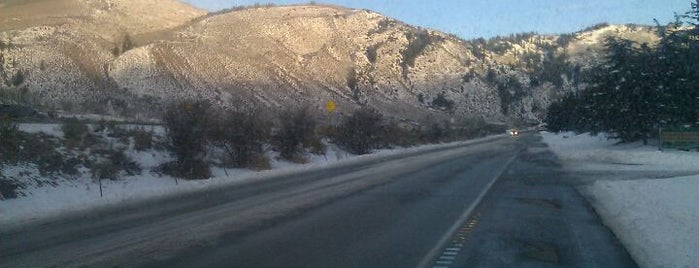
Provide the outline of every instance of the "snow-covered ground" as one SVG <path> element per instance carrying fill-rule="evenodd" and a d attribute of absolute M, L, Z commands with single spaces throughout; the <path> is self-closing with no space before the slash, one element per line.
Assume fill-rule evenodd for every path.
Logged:
<path fill-rule="evenodd" d="M 572 172 L 596 171 L 588 174 L 601 174 L 606 171 L 613 175 L 605 179 L 600 179 L 578 188 L 590 201 L 604 221 L 618 237 L 638 264 L 643 267 L 699 267 L 699 153 L 669 150 L 661 151 L 655 146 L 645 146 L 639 143 L 619 144 L 614 140 L 609 140 L 602 135 L 598 136 L 569 133 L 554 134 L 543 132 L 544 140 L 563 162 L 566 168 Z M 613 179 L 614 175 L 629 171 L 666 172 L 669 176 L 679 171 L 696 175 L 657 179 L 639 175 L 635 178 Z"/>
<path fill-rule="evenodd" d="M 25 176 L 24 188 L 20 190 L 21 196 L 14 199 L 0 200 L 0 226 L 16 226 L 28 222 L 52 217 L 67 213 L 132 202 L 137 202 L 147 199 L 202 190 L 241 183 L 305 171 L 363 163 L 390 156 L 423 151 L 497 138 L 505 135 L 498 135 L 469 141 L 404 148 L 377 150 L 369 155 L 356 156 L 348 153 L 332 144 L 328 144 L 324 155 L 307 154 L 308 164 L 297 164 L 277 159 L 275 152 L 268 152 L 272 169 L 258 172 L 246 169 L 225 169 L 212 167 L 213 179 L 192 181 L 178 179 L 152 172 L 154 167 L 172 160 L 168 152 L 149 150 L 141 152 L 133 150 L 131 145 L 124 153 L 139 164 L 144 171 L 139 175 L 122 177 L 118 180 L 102 180 L 102 188 L 104 196 L 100 196 L 99 183 L 92 178 L 89 171 L 85 171 L 77 178 L 54 180 L 49 185 L 42 180 L 36 167 L 31 165 L 5 166 L 0 171 L 7 178 Z M 60 126 L 49 124 L 22 124 L 20 130 L 36 134 L 40 132 L 54 136 L 62 136 Z"/>

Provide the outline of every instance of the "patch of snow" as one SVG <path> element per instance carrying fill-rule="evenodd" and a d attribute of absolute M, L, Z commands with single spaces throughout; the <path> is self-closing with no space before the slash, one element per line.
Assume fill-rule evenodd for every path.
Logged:
<path fill-rule="evenodd" d="M 570 168 L 577 169 L 589 169 L 608 168 L 613 165 L 620 169 L 643 170 L 699 170 L 699 153 L 671 150 L 660 151 L 657 146 L 645 145 L 639 142 L 624 144 L 618 144 L 618 140 L 608 139 L 602 134 L 595 136 L 587 134 L 577 134 L 570 132 L 557 134 L 542 132 L 544 142 L 548 144 L 550 150 L 557 154 L 561 160 L 575 162 Z"/>
<path fill-rule="evenodd" d="M 109 115 L 93 114 L 83 114 L 63 113 L 59 113 L 58 116 L 60 118 L 75 118 L 80 120 L 101 121 L 123 122 L 138 121 L 136 122 L 147 123 L 157 124 L 161 122 L 157 119 L 147 118 L 128 118 L 116 116 Z"/>
<path fill-rule="evenodd" d="M 602 219 L 620 239 L 632 256 L 641 267 L 699 267 L 699 199 L 699 175 L 660 179 L 638 178 L 630 180 L 619 180 L 612 178 L 608 180 L 596 180 L 592 184 L 579 186 L 579 190 L 586 196 Z M 699 153 L 670 150 L 660 151 L 657 147 L 638 143 L 620 144 L 615 140 L 610 140 L 602 136 L 568 133 L 555 134 L 542 132 L 543 139 L 564 164 L 569 171 L 604 171 L 617 177 L 624 171 L 643 171 L 668 172 L 686 171 L 699 173 Z"/>
<path fill-rule="evenodd" d="M 62 124 L 56 124 L 34 123 L 22 123 L 18 125 L 19 130 L 27 133 L 34 134 L 43 133 L 47 135 L 61 138 L 63 137 L 63 133 L 61 129 Z"/>
<path fill-rule="evenodd" d="M 587 196 L 592 200 L 596 210 L 621 241 L 640 266 L 645 267 L 699 267 L 699 219 L 699 176 L 690 176 L 668 179 L 648 179 L 628 181 L 597 181 L 591 185 L 582 187 Z"/>
<path fill-rule="evenodd" d="M 125 153 L 130 159 L 135 161 L 145 170 L 149 169 L 154 168 L 160 165 L 174 160 L 175 158 L 168 152 L 160 151 L 151 149 L 144 151 L 136 151 L 132 149 L 125 151 Z"/>

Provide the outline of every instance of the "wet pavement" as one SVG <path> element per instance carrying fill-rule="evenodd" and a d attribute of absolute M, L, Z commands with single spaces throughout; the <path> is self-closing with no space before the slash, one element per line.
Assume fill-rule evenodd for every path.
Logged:
<path fill-rule="evenodd" d="M 529 136 L 520 138 L 533 140 L 526 142 L 529 146 L 498 181 L 476 209 L 469 219 L 436 258 L 432 267 L 638 267 L 611 231 L 605 226 L 585 199 L 578 192 L 574 186 L 580 183 L 574 176 L 570 176 L 560 167 L 554 154 L 546 150 L 545 145 L 539 142 L 539 136 Z"/>

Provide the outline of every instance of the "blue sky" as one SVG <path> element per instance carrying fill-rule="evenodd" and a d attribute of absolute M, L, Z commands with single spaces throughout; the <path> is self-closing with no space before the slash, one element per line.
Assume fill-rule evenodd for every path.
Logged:
<path fill-rule="evenodd" d="M 683 13 L 690 9 L 691 0 L 435 0 L 429 1 L 407 0 L 326 0 L 315 2 L 334 4 L 348 7 L 370 9 L 413 25 L 425 27 L 455 34 L 467 39 L 534 31 L 540 33 L 564 33 L 573 32 L 601 22 L 622 23 L 652 24 L 654 17 L 663 23 L 674 20 L 674 12 Z M 283 4 L 306 3 L 310 1 L 277 0 L 273 1 L 235 0 L 181 0 L 195 6 L 213 11 L 240 5 L 251 5 L 255 3 L 268 3 Z"/>

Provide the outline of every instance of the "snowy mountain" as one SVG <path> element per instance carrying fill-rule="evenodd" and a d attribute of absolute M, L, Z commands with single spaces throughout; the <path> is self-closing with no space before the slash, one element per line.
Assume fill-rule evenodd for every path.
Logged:
<path fill-rule="evenodd" d="M 503 38 L 464 40 L 441 32 L 414 27 L 371 11 L 321 5 L 295 6 L 258 6 L 207 14 L 203 11 L 175 1 L 95 0 L 43 0 L 21 1 L 11 0 L 0 4 L 0 74 L 4 91 L 16 93 L 0 95 L 1 102 L 28 102 L 48 110 L 115 114 L 125 116 L 143 115 L 153 117 L 170 101 L 189 98 L 203 98 L 225 107 L 262 106 L 273 110 L 291 105 L 308 104 L 320 112 L 328 99 L 336 100 L 340 112 L 348 112 L 359 106 L 373 106 L 389 116 L 418 121 L 466 116 L 482 117 L 494 121 L 539 121 L 552 100 L 580 86 L 585 68 L 599 60 L 603 36 L 614 35 L 650 43 L 658 39 L 650 27 L 603 25 L 573 34 L 557 36 L 523 34 Z"/>

